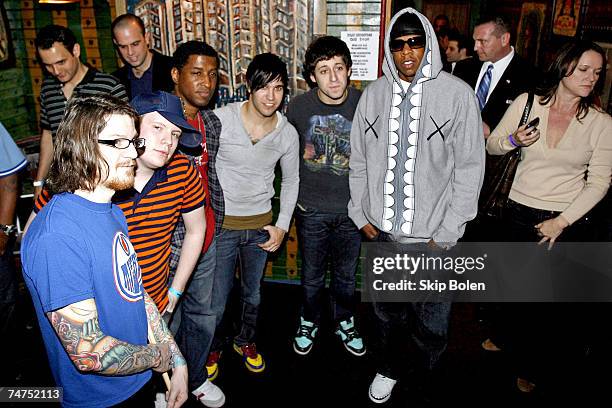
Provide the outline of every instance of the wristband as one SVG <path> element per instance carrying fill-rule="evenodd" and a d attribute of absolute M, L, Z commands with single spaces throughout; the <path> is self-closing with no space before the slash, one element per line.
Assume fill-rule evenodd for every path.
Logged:
<path fill-rule="evenodd" d="M 521 147 L 521 145 L 517 144 L 514 139 L 512 134 L 509 134 L 508 139 L 512 146 L 517 147 Z"/>
<path fill-rule="evenodd" d="M 36 181 L 32 181 L 34 182 L 32 183 L 34 187 L 41 187 L 45 184 L 45 180 L 34 180 Z"/>
<path fill-rule="evenodd" d="M 169 287 L 168 291 L 174 295 L 178 298 L 180 298 L 181 297 L 183 293 L 177 290 L 172 287 Z"/>

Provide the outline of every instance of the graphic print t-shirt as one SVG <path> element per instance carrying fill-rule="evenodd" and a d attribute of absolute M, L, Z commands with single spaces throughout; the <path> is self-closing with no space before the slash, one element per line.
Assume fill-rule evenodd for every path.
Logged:
<path fill-rule="evenodd" d="M 348 176 L 350 153 L 350 133 L 354 114 L 361 92 L 349 86 L 349 94 L 346 100 L 340 105 L 328 105 L 321 102 L 317 95 L 318 87 L 294 98 L 287 109 L 287 117 L 290 123 L 294 125 L 300 136 L 300 186 L 298 202 L 302 207 L 312 208 L 322 211 L 336 213 L 346 213 L 349 196 Z"/>

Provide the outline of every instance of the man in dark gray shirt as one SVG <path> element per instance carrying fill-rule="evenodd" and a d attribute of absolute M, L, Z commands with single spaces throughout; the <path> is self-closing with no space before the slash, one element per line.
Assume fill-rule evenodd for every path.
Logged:
<path fill-rule="evenodd" d="M 303 290 L 302 313 L 298 330 L 293 342 L 294 352 L 304 356 L 311 351 L 321 317 L 321 301 L 329 261 L 333 272 L 330 286 L 333 318 L 336 324 L 336 333 L 342 341 L 347 351 L 358 356 L 364 355 L 366 350 L 361 337 L 355 328 L 354 313 L 355 278 L 361 242 L 359 230 L 348 216 L 349 186 L 350 131 L 353 118 L 361 92 L 349 85 L 352 61 L 348 48 L 342 40 L 330 35 L 316 39 L 309 47 L 305 55 L 304 76 L 315 86 L 310 91 L 293 99 L 287 110 L 287 119 L 297 128 L 300 138 L 300 186 L 296 214 L 296 223 L 302 261 L 302 284 Z"/>

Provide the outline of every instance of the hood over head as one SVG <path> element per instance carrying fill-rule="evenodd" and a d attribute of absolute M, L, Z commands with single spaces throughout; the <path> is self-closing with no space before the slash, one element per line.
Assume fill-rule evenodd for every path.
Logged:
<path fill-rule="evenodd" d="M 389 40 L 402 36 L 413 34 L 423 34 L 426 38 L 426 42 L 425 49 L 421 63 L 411 84 L 411 88 L 416 83 L 420 83 L 436 77 L 442 69 L 442 63 L 439 46 L 435 32 L 431 24 L 425 16 L 412 8 L 406 8 L 401 10 L 393 16 L 386 31 L 385 35 L 384 50 L 385 56 L 382 69 L 385 76 L 389 82 L 401 83 L 393 58 L 393 54 L 389 46 Z M 409 13 L 413 15 L 420 21 L 421 27 L 416 27 L 414 23 L 416 21 L 404 15 Z"/>

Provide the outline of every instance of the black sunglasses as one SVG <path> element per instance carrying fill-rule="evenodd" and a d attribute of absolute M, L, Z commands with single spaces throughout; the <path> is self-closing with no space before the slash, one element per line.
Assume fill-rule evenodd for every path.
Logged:
<path fill-rule="evenodd" d="M 405 40 L 399 39 L 394 39 L 389 41 L 389 45 L 392 52 L 402 51 L 406 43 L 412 50 L 417 49 L 423 48 L 426 42 L 424 36 L 415 36 L 417 37 L 412 37 Z"/>
<path fill-rule="evenodd" d="M 142 149 L 145 145 L 146 140 L 143 138 L 135 138 L 133 139 L 121 138 L 110 140 L 98 140 L 98 143 L 108 145 L 118 149 L 124 149 L 128 148 L 130 144 L 133 144 L 136 149 Z"/>

